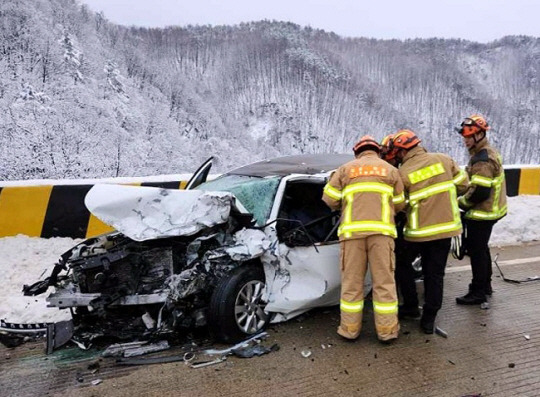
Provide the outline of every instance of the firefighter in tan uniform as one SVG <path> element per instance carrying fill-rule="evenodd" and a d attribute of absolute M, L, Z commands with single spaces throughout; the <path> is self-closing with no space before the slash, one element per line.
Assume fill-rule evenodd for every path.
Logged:
<path fill-rule="evenodd" d="M 343 165 L 334 172 L 324 189 L 323 200 L 334 210 L 341 209 L 341 219 L 338 231 L 341 247 L 341 268 L 342 278 L 340 308 L 341 318 L 337 333 L 348 339 L 355 339 L 360 335 L 364 302 L 364 278 L 369 264 L 373 285 L 373 303 L 376 331 L 380 341 L 388 342 L 397 338 L 399 330 L 399 325 L 397 316 L 398 304 L 394 278 L 394 241 L 396 230 L 394 223 L 394 213 L 404 207 L 403 185 L 397 169 L 378 157 L 380 146 L 371 136 L 365 136 L 353 147 L 356 159 Z"/>
<path fill-rule="evenodd" d="M 403 181 L 408 202 L 407 213 L 407 222 L 404 228 L 404 239 L 410 243 L 407 247 L 407 262 L 412 260 L 419 254 L 421 255 L 425 297 L 420 325 L 423 331 L 429 334 L 433 333 L 435 320 L 438 310 L 442 307 L 444 274 L 452 237 L 461 235 L 462 227 L 457 195 L 466 192 L 468 181 L 466 173 L 460 169 L 454 160 L 445 154 L 427 152 L 420 144 L 421 140 L 410 130 L 405 129 L 397 132 L 394 136 L 392 142 L 396 152 L 396 157 L 401 164 L 399 171 Z M 401 285 L 404 301 L 404 308 L 411 309 L 419 305 L 414 280 Z M 404 287 L 413 289 L 404 291 Z"/>
<path fill-rule="evenodd" d="M 472 271 L 472 279 L 468 293 L 461 297 L 456 298 L 457 303 L 468 305 L 480 304 L 486 301 L 486 295 L 492 294 L 491 281 L 492 269 L 490 252 L 488 244 L 494 224 L 507 214 L 505 176 L 501 156 L 489 143 L 486 135 L 489 125 L 481 115 L 475 114 L 465 119 L 458 132 L 463 136 L 464 143 L 470 153 L 470 159 L 466 170 L 471 182 L 468 191 L 458 199 L 461 208 L 466 211 L 464 218 L 467 233 L 465 244 L 470 260 Z"/>

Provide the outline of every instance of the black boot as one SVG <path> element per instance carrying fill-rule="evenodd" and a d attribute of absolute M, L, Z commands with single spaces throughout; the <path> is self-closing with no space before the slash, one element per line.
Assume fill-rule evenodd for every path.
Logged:
<path fill-rule="evenodd" d="M 472 305 L 481 304 L 485 302 L 486 302 L 486 295 L 477 291 L 471 291 L 466 294 L 466 295 L 459 297 L 456 298 L 456 303 L 462 305 Z"/>
<path fill-rule="evenodd" d="M 425 334 L 433 334 L 434 332 L 435 324 L 435 316 L 429 314 L 423 313 L 423 314 L 420 320 L 420 326 L 422 330 Z"/>

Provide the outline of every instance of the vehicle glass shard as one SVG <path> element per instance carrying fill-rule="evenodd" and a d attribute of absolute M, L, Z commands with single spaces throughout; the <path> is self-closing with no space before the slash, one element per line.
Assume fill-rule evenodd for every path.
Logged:
<path fill-rule="evenodd" d="M 264 225 L 269 216 L 281 177 L 269 177 L 265 178 L 241 175 L 227 175 L 202 184 L 196 188 L 196 190 L 213 191 L 224 191 L 232 193 L 240 203 L 244 206 L 247 211 L 253 215 L 258 225 Z"/>
<path fill-rule="evenodd" d="M 113 185 L 95 185 L 88 193 L 85 199 L 85 203 L 90 212 L 107 224 L 134 240 L 139 241 L 176 236 L 187 236 L 195 234 L 206 228 L 224 223 L 228 220 L 233 202 L 233 197 L 230 193 L 193 190 L 188 191 L 156 188 Z"/>

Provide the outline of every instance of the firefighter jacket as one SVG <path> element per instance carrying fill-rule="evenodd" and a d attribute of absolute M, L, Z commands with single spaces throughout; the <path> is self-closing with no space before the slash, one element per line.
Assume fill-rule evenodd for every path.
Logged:
<path fill-rule="evenodd" d="M 340 240 L 362 238 L 372 235 L 379 234 L 396 237 L 396 230 L 394 222 L 395 212 L 405 208 L 405 199 L 402 182 L 397 169 L 378 157 L 377 153 L 371 150 L 367 150 L 362 152 L 353 160 L 339 167 L 332 175 L 323 192 L 323 199 L 328 206 L 334 210 L 341 209 L 341 219 L 338 233 Z"/>
<path fill-rule="evenodd" d="M 404 236 L 405 240 L 418 242 L 436 240 L 460 235 L 462 231 L 461 219 L 458 204 L 457 195 L 466 191 L 468 184 L 467 174 L 461 170 L 452 158 L 444 154 L 436 153 L 428 153 L 422 146 L 418 145 L 406 153 L 399 171 L 403 181 L 408 201 L 407 216 L 407 222 L 404 229 Z"/>
<path fill-rule="evenodd" d="M 459 197 L 459 204 L 462 209 L 466 210 L 465 218 L 476 220 L 497 220 L 505 216 L 507 212 L 505 175 L 500 154 L 490 145 L 486 137 L 469 150 L 471 156 L 466 170 L 470 179 L 470 184 L 469 188 L 463 196 Z"/>

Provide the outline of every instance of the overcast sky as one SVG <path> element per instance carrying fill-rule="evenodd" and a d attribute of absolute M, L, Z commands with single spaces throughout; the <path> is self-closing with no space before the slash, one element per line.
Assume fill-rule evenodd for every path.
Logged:
<path fill-rule="evenodd" d="M 96 11 L 103 11 L 109 20 L 118 24 L 159 27 L 174 25 L 229 25 L 265 19 L 287 21 L 335 32 L 342 36 L 354 37 L 395 38 L 403 39 L 421 37 L 462 38 L 475 41 L 486 42 L 508 35 L 527 35 L 540 37 L 540 0 L 263 0 L 80 0 Z"/>

